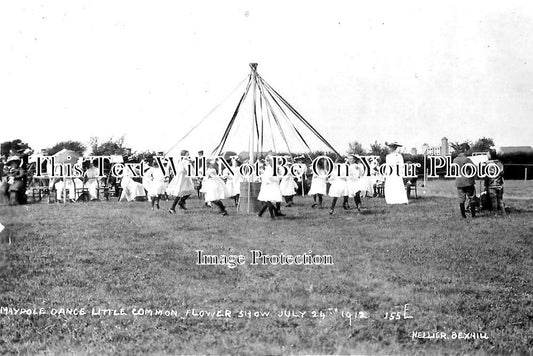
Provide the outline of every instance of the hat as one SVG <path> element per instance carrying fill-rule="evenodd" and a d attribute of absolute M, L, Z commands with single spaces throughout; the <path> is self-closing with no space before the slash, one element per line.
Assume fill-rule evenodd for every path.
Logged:
<path fill-rule="evenodd" d="M 11 156 L 7 159 L 6 164 L 9 164 L 10 162 L 17 161 L 21 161 L 21 158 L 18 156 Z"/>
<path fill-rule="evenodd" d="M 402 147 L 402 145 L 395 141 L 392 142 L 387 144 L 387 146 L 392 147 Z"/>
<path fill-rule="evenodd" d="M 180 154 L 182 157 L 188 155 L 189 153 L 190 152 L 186 150 L 182 150 L 180 153 Z"/>
<path fill-rule="evenodd" d="M 198 150 L 198 155 L 201 156 L 205 153 L 203 152 L 205 151 L 201 150 L 199 152 Z"/>

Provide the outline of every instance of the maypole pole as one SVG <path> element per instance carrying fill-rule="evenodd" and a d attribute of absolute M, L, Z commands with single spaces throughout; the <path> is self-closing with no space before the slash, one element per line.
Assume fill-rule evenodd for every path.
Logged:
<path fill-rule="evenodd" d="M 254 147 L 255 130 L 256 112 L 256 100 L 257 78 L 257 69 L 258 63 L 249 63 L 250 67 L 252 71 L 251 73 L 253 84 L 252 82 L 253 88 L 253 115 L 251 115 L 251 119 L 252 123 L 251 128 L 251 132 L 249 154 L 250 164 L 253 165 L 255 160 Z M 248 185 L 248 192 L 247 197 L 248 195 L 247 208 L 247 213 L 250 213 L 250 205 L 251 195 L 250 197 L 251 189 L 251 183 L 249 180 Z"/>
<path fill-rule="evenodd" d="M 255 98 L 256 100 L 257 78 L 257 63 L 250 63 L 250 66 L 252 70 L 251 76 L 252 74 L 253 98 L 253 114 L 251 118 L 252 123 L 250 143 L 251 141 L 249 153 L 250 159 L 250 164 L 253 164 L 255 156 L 254 153 L 254 135 L 255 125 L 256 105 Z"/>

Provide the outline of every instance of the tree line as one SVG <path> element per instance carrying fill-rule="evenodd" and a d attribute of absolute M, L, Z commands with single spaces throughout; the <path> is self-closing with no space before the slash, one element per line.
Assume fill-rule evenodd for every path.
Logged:
<path fill-rule="evenodd" d="M 124 136 L 117 138 L 110 138 L 106 140 L 96 137 L 91 137 L 88 146 L 80 141 L 68 140 L 59 142 L 45 149 L 43 153 L 48 156 L 54 155 L 63 149 L 74 151 L 82 155 L 86 152 L 94 156 L 106 156 L 111 155 L 126 156 L 130 156 L 132 160 L 149 159 L 156 155 L 156 151 L 145 151 L 132 153 L 130 149 L 125 146 L 124 141 Z M 7 157 L 13 154 L 23 155 L 25 151 L 33 151 L 28 144 L 19 139 L 3 142 L 1 146 L 0 156 Z"/>

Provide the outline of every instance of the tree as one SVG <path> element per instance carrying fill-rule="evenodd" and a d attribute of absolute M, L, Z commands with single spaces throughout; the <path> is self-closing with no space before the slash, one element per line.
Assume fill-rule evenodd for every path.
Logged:
<path fill-rule="evenodd" d="M 336 154 L 330 151 L 315 151 L 311 152 L 307 155 L 305 155 L 304 162 L 307 165 L 311 165 L 311 164 L 317 157 L 321 156 L 325 156 L 329 157 L 334 163 L 339 157 Z"/>
<path fill-rule="evenodd" d="M 460 153 L 469 151 L 472 145 L 472 142 L 468 140 L 467 140 L 463 142 L 457 142 L 459 141 L 454 142 L 450 142 L 450 146 L 452 147 L 454 151 Z"/>
<path fill-rule="evenodd" d="M 82 143 L 78 141 L 75 141 L 69 140 L 67 141 L 63 141 L 58 143 L 51 147 L 46 149 L 47 155 L 53 155 L 62 150 L 63 149 L 71 150 L 83 155 L 84 151 L 86 150 L 86 146 Z"/>
<path fill-rule="evenodd" d="M 363 155 L 367 154 L 366 153 L 366 151 L 359 142 L 355 141 L 354 141 L 350 143 L 349 144 L 348 154 Z"/>
<path fill-rule="evenodd" d="M 390 152 L 389 148 L 385 145 L 383 145 L 375 141 L 374 143 L 370 145 L 370 154 L 375 156 L 379 156 L 381 161 L 385 161 L 385 159 L 386 155 Z"/>
<path fill-rule="evenodd" d="M 494 146 L 495 144 L 493 139 L 492 138 L 482 137 L 483 138 L 478 139 L 471 149 L 472 152 L 482 152 L 489 151 L 490 147 Z"/>
<path fill-rule="evenodd" d="M 0 155 L 6 157 L 10 156 L 11 155 L 22 155 L 26 152 L 31 151 L 31 147 L 26 143 L 22 142 L 23 141 L 19 139 L 15 139 L 15 140 L 3 142 L 0 147 L 1 147 L 0 151 L 1 151 Z"/>
<path fill-rule="evenodd" d="M 90 146 L 93 156 L 121 155 L 126 155 L 127 148 L 124 145 L 124 136 L 119 137 L 121 138 L 113 139 L 111 138 L 106 141 L 100 143 L 98 137 L 90 137 Z"/>
<path fill-rule="evenodd" d="M 132 159 L 135 162 L 139 162 L 143 160 L 145 160 L 151 164 L 153 162 L 153 158 L 158 155 L 157 154 L 155 151 L 151 151 L 147 150 L 142 152 L 136 153 Z"/>

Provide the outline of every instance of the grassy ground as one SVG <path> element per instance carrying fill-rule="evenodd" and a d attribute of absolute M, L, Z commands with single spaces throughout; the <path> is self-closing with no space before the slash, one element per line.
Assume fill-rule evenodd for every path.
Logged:
<path fill-rule="evenodd" d="M 161 211 L 151 212 L 146 202 L 102 202 L 62 204 L 43 203 L 17 207 L 0 206 L 0 221 L 10 229 L 14 243 L 2 246 L 0 276 L 0 307 L 21 308 L 43 308 L 45 315 L 27 316 L 0 315 L 0 353 L 79 353 L 110 354 L 123 353 L 296 354 L 353 353 L 376 354 L 492 354 L 533 352 L 533 191 L 531 183 L 506 182 L 506 202 L 510 212 L 507 217 L 481 216 L 475 219 L 460 220 L 452 181 L 429 183 L 423 196 L 406 206 L 387 206 L 382 198 L 365 199 L 363 213 L 339 210 L 331 217 L 326 210 L 312 210 L 309 199 L 296 198 L 297 206 L 284 209 L 288 217 L 272 222 L 267 218 L 238 215 L 231 207 L 230 216 L 222 217 L 196 199 L 189 202 L 190 210 L 171 216 L 166 212 L 170 203 L 163 202 Z M 333 255 L 334 266 L 253 266 L 246 264 L 233 269 L 222 266 L 199 266 L 195 264 L 197 248 L 212 254 L 247 254 L 251 248 L 272 254 L 298 254 L 308 252 Z M 190 317 L 185 312 L 192 310 L 232 310 L 232 318 Z M 135 316 L 132 309 L 175 310 L 179 316 Z M 52 308 L 85 308 L 89 315 L 51 315 Z M 411 319 L 387 320 L 383 316 L 390 311 L 401 311 L 408 302 Z M 451 339 L 452 332 L 485 332 L 488 339 Z M 449 339 L 424 339 L 411 337 L 414 332 L 446 332 Z M 124 309 L 124 315 L 91 316 L 91 308 Z M 271 312 L 269 317 L 237 318 L 239 310 Z M 274 316 L 280 310 L 307 311 L 303 318 Z M 347 319 L 346 312 L 356 313 L 363 310 L 369 319 Z M 324 311 L 324 318 L 313 318 L 313 311 Z"/>

